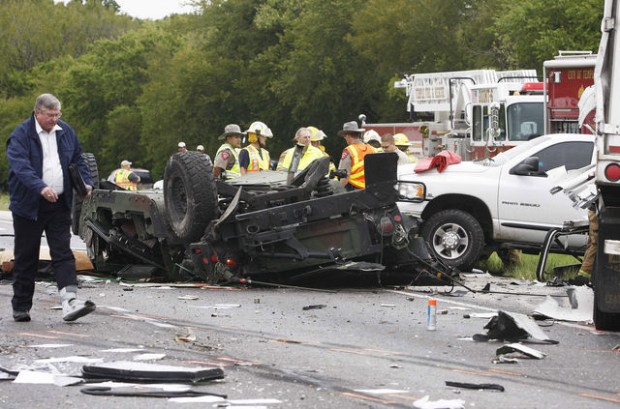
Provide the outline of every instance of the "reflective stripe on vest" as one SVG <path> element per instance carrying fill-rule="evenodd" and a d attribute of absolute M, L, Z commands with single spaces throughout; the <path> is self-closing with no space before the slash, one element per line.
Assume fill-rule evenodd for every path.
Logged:
<path fill-rule="evenodd" d="M 305 148 L 306 150 L 300 159 L 297 169 L 297 171 L 301 171 L 310 165 L 314 160 L 319 159 L 326 155 L 319 149 L 310 145 Z M 282 163 L 281 167 L 289 171 L 296 147 L 287 149 L 285 158 Z"/>
<path fill-rule="evenodd" d="M 256 172 L 262 170 L 268 170 L 270 163 L 270 157 L 268 151 L 262 148 L 261 147 L 262 158 L 258 150 L 254 145 L 249 145 L 244 148 L 248 152 L 250 161 L 246 170 L 248 172 Z"/>
<path fill-rule="evenodd" d="M 130 181 L 128 177 L 131 171 L 121 168 L 115 175 L 115 184 L 122 188 L 126 190 L 137 190 L 137 183 Z"/>
<path fill-rule="evenodd" d="M 371 146 L 363 143 L 356 143 L 348 146 L 344 149 L 348 149 L 351 156 L 351 172 L 348 179 L 348 183 L 359 189 L 365 189 L 364 158 L 367 154 L 375 153 L 375 149 Z"/>
<path fill-rule="evenodd" d="M 229 169 L 225 169 L 226 175 L 229 176 L 237 177 L 241 175 L 240 172 L 239 162 L 238 155 L 238 151 L 228 143 L 223 143 L 218 149 L 216 153 L 217 157 L 222 151 L 227 149 L 231 151 L 235 159 L 235 164 Z"/>

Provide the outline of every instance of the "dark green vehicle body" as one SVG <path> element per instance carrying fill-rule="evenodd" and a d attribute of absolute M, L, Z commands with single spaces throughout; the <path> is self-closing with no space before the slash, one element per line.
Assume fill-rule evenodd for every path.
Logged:
<path fill-rule="evenodd" d="M 105 181 L 80 205 L 79 220 L 74 229 L 85 241 L 89 256 L 98 270 L 117 271 L 127 265 L 147 265 L 168 279 L 197 279 L 213 283 L 239 280 L 245 278 L 268 281 L 283 281 L 333 270 L 361 271 L 380 270 L 413 273 L 428 266 L 431 260 L 421 239 L 414 237 L 418 227 L 404 220 L 395 203 L 398 199 L 396 173 L 396 154 L 369 155 L 366 163 L 367 189 L 347 192 L 334 188 L 334 181 L 327 179 L 329 160 L 318 160 L 294 177 L 281 172 L 262 172 L 227 181 L 214 179 L 209 157 L 192 151 L 173 155 L 167 163 L 163 190 L 124 191 Z"/>

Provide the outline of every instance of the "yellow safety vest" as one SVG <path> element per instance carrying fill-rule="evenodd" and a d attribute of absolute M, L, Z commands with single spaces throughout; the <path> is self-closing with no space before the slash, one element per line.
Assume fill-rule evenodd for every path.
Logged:
<path fill-rule="evenodd" d="M 325 156 L 323 151 L 311 145 L 309 145 L 303 149 L 307 149 L 305 151 L 300 159 L 297 169 L 297 171 L 301 171 L 310 165 L 314 160 L 319 159 Z M 283 170 L 287 170 L 290 168 L 296 147 L 287 150 L 284 160 L 282 162 L 281 167 Z"/>
<path fill-rule="evenodd" d="M 248 172 L 257 172 L 263 170 L 268 170 L 270 166 L 270 157 L 269 152 L 265 149 L 261 148 L 260 151 L 262 154 L 262 158 L 259 151 L 254 145 L 249 145 L 242 149 L 244 149 L 248 152 L 250 161 L 246 170 Z"/>
<path fill-rule="evenodd" d="M 363 143 L 356 143 L 348 146 L 344 149 L 348 150 L 351 156 L 351 171 L 347 182 L 358 189 L 365 189 L 364 158 L 367 154 L 375 153 L 375 149 L 370 145 Z"/>
<path fill-rule="evenodd" d="M 227 149 L 231 151 L 235 159 L 235 163 L 230 170 L 225 168 L 226 176 L 233 177 L 237 177 L 241 176 L 239 164 L 238 153 L 237 149 L 233 147 L 227 143 L 223 143 L 218 149 L 216 153 L 216 158 L 222 151 Z"/>
<path fill-rule="evenodd" d="M 129 174 L 132 172 L 123 168 L 120 168 L 115 175 L 115 184 L 122 188 L 126 190 L 137 190 L 137 183 L 133 182 L 128 179 Z"/>

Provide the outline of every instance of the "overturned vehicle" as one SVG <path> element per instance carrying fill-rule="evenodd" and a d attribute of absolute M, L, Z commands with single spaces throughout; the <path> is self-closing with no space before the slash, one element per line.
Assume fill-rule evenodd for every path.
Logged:
<path fill-rule="evenodd" d="M 397 155 L 387 153 L 366 156 L 366 189 L 347 192 L 334 188 L 334 180 L 329 179 L 329 157 L 318 160 L 296 175 L 269 171 L 250 174 L 236 179 L 216 180 L 212 174 L 212 163 L 208 156 L 194 152 L 183 152 L 172 155 L 166 164 L 163 190 L 124 191 L 108 181 L 100 181 L 90 196 L 76 206 L 73 229 L 86 243 L 88 254 L 97 271 L 118 273 L 133 268 L 148 269 L 150 276 L 173 280 L 198 280 L 210 283 L 235 283 L 250 279 L 276 283 L 300 280 L 337 271 L 355 274 L 377 272 L 386 277 L 407 277 L 410 282 L 421 274 L 438 271 L 421 238 L 416 238 L 417 228 L 414 219 L 404 219 L 394 202 L 411 197 L 420 197 L 419 193 L 408 195 L 408 190 L 424 188 L 419 185 L 397 185 L 396 173 Z M 97 180 L 96 162 L 92 155 L 86 154 L 93 178 Z"/>

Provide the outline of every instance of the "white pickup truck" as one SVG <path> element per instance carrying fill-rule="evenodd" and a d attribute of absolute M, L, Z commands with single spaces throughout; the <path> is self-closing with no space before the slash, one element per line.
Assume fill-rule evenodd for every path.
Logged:
<path fill-rule="evenodd" d="M 408 214 L 421 221 L 420 233 L 438 258 L 447 264 L 467 271 L 481 258 L 502 247 L 520 248 L 530 252 L 539 250 L 549 229 L 562 227 L 565 221 L 587 220 L 587 210 L 573 207 L 573 203 L 565 194 L 550 194 L 560 176 L 572 173 L 595 162 L 594 139 L 593 135 L 573 134 L 544 135 L 483 161 L 466 162 L 450 165 L 441 173 L 434 169 L 421 173 L 414 173 L 414 165 L 398 166 L 399 182 L 407 182 L 418 188 L 410 189 L 425 197 L 417 203 L 398 202 L 401 213 Z M 558 247 L 553 251 L 583 251 L 586 239 L 582 234 L 565 237 L 564 249 Z"/>

